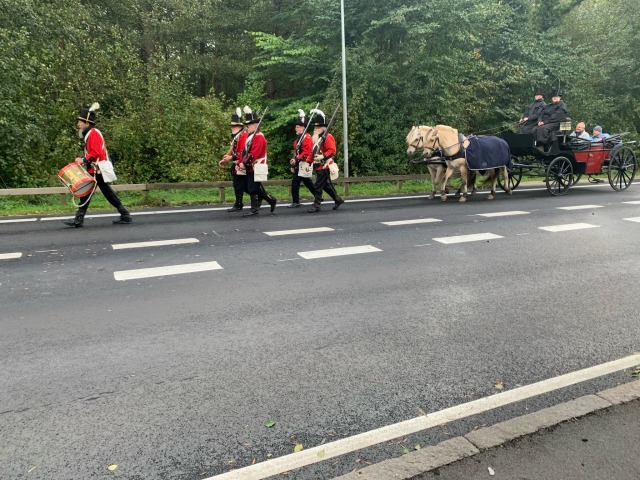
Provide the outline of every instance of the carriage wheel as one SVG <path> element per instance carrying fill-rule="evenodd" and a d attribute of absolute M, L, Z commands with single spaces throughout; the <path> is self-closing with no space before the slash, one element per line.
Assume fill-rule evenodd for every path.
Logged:
<path fill-rule="evenodd" d="M 511 191 L 515 190 L 521 182 L 523 175 L 523 171 L 522 167 L 518 167 L 513 165 L 509 168 L 508 166 L 508 178 L 509 186 Z M 499 187 L 504 191 L 506 191 L 504 178 L 503 177 L 503 170 L 499 169 L 497 181 Z M 512 157 L 512 163 L 515 163 L 516 158 Z"/>
<path fill-rule="evenodd" d="M 573 177 L 573 168 L 569 159 L 565 157 L 556 157 L 548 166 L 546 174 L 546 183 L 547 189 L 553 196 L 564 195 L 574 182 Z"/>
<path fill-rule="evenodd" d="M 609 183 L 614 190 L 619 191 L 626 189 L 632 182 L 636 174 L 637 166 L 635 154 L 629 147 L 623 146 L 613 151 L 609 161 L 608 174 Z"/>

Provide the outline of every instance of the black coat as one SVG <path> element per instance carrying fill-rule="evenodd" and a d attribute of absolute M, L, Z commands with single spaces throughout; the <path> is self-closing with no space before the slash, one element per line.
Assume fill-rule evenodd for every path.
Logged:
<path fill-rule="evenodd" d="M 537 100 L 530 104 L 524 112 L 523 118 L 528 118 L 527 123 L 537 123 L 539 121 L 539 117 L 543 110 L 546 105 L 543 99 Z"/>
<path fill-rule="evenodd" d="M 560 101 L 559 102 L 547 104 L 544 108 L 540 117 L 540 121 L 544 122 L 546 124 L 559 124 L 567 116 L 568 110 L 564 102 Z"/>

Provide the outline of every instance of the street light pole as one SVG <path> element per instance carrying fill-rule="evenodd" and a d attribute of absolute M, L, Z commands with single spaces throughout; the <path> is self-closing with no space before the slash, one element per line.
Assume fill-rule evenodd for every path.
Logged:
<path fill-rule="evenodd" d="M 341 0 L 341 32 L 342 54 L 342 76 L 343 102 L 342 100 L 343 108 L 343 132 L 344 154 L 344 176 L 349 177 L 348 154 L 348 132 L 347 109 L 347 99 L 346 76 L 346 59 L 345 36 L 344 7 L 344 0 Z"/>

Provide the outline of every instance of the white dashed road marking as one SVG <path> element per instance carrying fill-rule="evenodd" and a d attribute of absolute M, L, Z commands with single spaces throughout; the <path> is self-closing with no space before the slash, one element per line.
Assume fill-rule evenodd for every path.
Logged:
<path fill-rule="evenodd" d="M 380 252 L 381 250 L 375 247 L 368 245 L 363 245 L 365 246 L 349 247 L 321 250 L 302 252 L 297 252 L 297 254 L 305 259 L 314 259 L 330 257 L 359 254 L 364 253 Z"/>
<path fill-rule="evenodd" d="M 15 252 L 17 253 L 12 253 L 0 254 L 0 260 L 15 259 L 23 257 L 21 252 Z"/>
<path fill-rule="evenodd" d="M 133 243 L 117 244 L 113 244 L 112 247 L 115 250 L 134 248 L 139 248 L 161 246 L 196 243 L 199 243 L 199 240 L 194 238 L 187 238 L 183 239 L 166 240 L 158 241 L 152 241 Z"/>
<path fill-rule="evenodd" d="M 433 238 L 433 240 L 444 244 L 450 244 L 470 242 L 490 240 L 495 239 L 504 238 L 504 237 L 497 235 L 489 233 L 481 233 L 479 234 L 474 234 L 455 236 L 447 237 Z"/>
<path fill-rule="evenodd" d="M 629 201 L 623 202 L 621 203 L 628 204 L 636 205 L 640 204 L 640 200 L 638 201 Z"/>
<path fill-rule="evenodd" d="M 27 219 L 14 219 L 4 220 L 0 220 L 0 223 L 15 223 L 30 222 L 34 222 L 38 220 L 37 218 L 31 218 Z"/>
<path fill-rule="evenodd" d="M 577 206 L 557 207 L 558 209 L 565 210 L 577 210 L 586 209 L 603 208 L 603 206 L 601 205 L 577 205 Z"/>
<path fill-rule="evenodd" d="M 315 228 L 311 228 L 290 230 L 275 231 L 263 232 L 267 235 L 272 236 L 279 236 L 300 234 L 311 233 L 327 232 L 334 231 L 334 229 L 327 227 L 319 227 Z"/>
<path fill-rule="evenodd" d="M 640 223 L 640 217 L 633 217 L 631 218 L 624 218 L 623 220 L 634 222 L 636 222 Z"/>
<path fill-rule="evenodd" d="M 523 211 L 509 211 L 505 212 L 496 212 L 492 213 L 478 214 L 478 216 L 489 217 L 500 217 L 504 216 L 521 215 L 528 214 L 531 212 Z"/>
<path fill-rule="evenodd" d="M 578 223 L 574 224 L 569 224 L 553 226 L 541 227 L 537 228 L 551 232 L 560 232 L 576 230 L 592 228 L 596 228 L 600 226 L 596 225 L 588 224 L 584 223 Z"/>
<path fill-rule="evenodd" d="M 212 262 L 208 262 L 188 264 L 140 269 L 113 272 L 115 280 L 120 281 L 154 277 L 180 274 L 200 272 L 223 269 L 218 263 L 214 261 Z"/>
<path fill-rule="evenodd" d="M 399 221 L 381 222 L 382 224 L 390 226 L 409 225 L 414 224 L 431 223 L 436 222 L 440 222 L 443 220 L 432 218 L 427 218 L 425 219 L 419 219 Z"/>
<path fill-rule="evenodd" d="M 204 480 L 259 480 L 366 448 L 462 419 L 573 385 L 637 366 L 640 361 L 640 354 L 635 354 L 624 358 L 570 373 L 485 397 L 436 412 L 430 413 L 401 422 L 307 449 L 218 475 Z"/>

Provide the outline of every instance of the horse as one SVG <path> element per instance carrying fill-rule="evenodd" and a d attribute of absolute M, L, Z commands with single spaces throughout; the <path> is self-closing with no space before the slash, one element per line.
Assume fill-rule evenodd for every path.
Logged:
<path fill-rule="evenodd" d="M 423 147 L 423 154 L 427 155 L 431 152 L 424 147 L 424 140 L 435 127 L 429 126 L 413 126 L 406 138 L 406 142 L 408 146 L 407 155 L 411 155 L 415 153 L 418 148 Z M 437 189 L 444 179 L 446 170 L 446 164 L 442 163 L 428 163 L 428 169 L 430 176 L 432 186 L 432 190 L 428 199 L 435 199 Z M 475 173 L 470 175 L 468 180 L 472 182 L 472 193 L 475 193 Z M 456 196 L 460 196 L 462 191 L 462 186 L 456 191 Z M 435 160 L 436 157 L 429 155 L 430 160 Z M 446 184 L 442 184 L 446 192 Z M 449 178 L 456 178 L 455 174 Z"/>
<path fill-rule="evenodd" d="M 444 186 L 454 172 L 459 172 L 462 179 L 463 193 L 459 201 L 465 203 L 467 195 L 467 186 L 471 177 L 470 173 L 478 170 L 485 171 L 491 183 L 491 189 L 488 199 L 493 201 L 499 172 L 502 169 L 506 193 L 512 194 L 508 180 L 508 168 L 511 164 L 511 157 L 508 145 L 503 139 L 493 136 L 476 137 L 472 136 L 467 137 L 459 133 L 457 129 L 446 125 L 435 125 L 437 126 L 427 131 L 421 141 L 426 157 L 430 158 L 436 154 L 444 159 L 447 166 L 441 189 L 441 201 L 447 201 L 446 192 Z"/>

